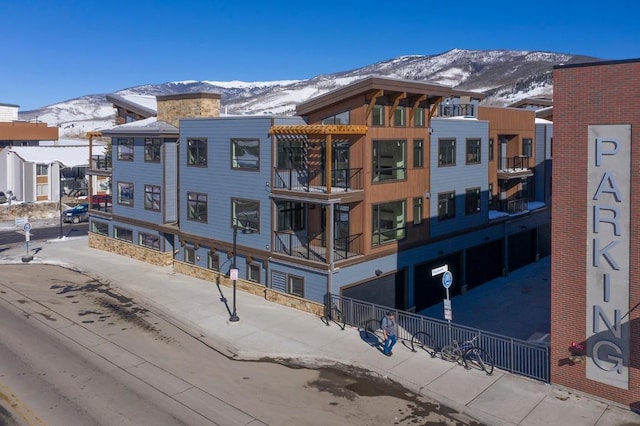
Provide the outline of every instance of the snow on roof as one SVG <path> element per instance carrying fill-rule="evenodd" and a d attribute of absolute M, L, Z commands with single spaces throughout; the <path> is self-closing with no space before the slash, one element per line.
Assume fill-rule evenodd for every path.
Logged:
<path fill-rule="evenodd" d="M 535 123 L 538 124 L 553 124 L 553 122 L 552 121 L 536 117 L 535 119 Z"/>
<path fill-rule="evenodd" d="M 129 102 L 134 103 L 149 109 L 157 111 L 157 105 L 156 96 L 148 95 L 119 95 L 123 98 Z"/>
<path fill-rule="evenodd" d="M 75 167 L 88 166 L 89 162 L 89 146 L 13 146 L 10 150 L 26 162 L 32 162 L 38 164 L 50 164 L 59 162 L 66 167 Z M 105 146 L 94 146 L 93 151 L 93 155 L 100 155 L 104 153 Z"/>

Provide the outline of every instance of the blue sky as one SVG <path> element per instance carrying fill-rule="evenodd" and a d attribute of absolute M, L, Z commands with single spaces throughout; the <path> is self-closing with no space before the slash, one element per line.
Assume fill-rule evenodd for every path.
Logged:
<path fill-rule="evenodd" d="M 433 55 L 455 48 L 486 50 L 496 49 L 537 50 L 592 56 L 604 59 L 640 59 L 640 3 L 636 0 L 534 2 L 491 0 L 483 2 L 475 0 L 398 2 L 349 0 L 313 2 L 289 1 L 224 1 L 213 0 L 149 1 L 1 0 L 0 12 L 0 103 L 18 104 L 24 111 L 90 94 L 110 93 L 133 86 L 183 80 L 252 81 L 307 79 L 317 75 L 349 70 L 404 55 Z"/>

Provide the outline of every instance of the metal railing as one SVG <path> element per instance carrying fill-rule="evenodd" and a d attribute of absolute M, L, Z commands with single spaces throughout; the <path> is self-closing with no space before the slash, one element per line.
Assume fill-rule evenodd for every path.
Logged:
<path fill-rule="evenodd" d="M 279 189 L 300 190 L 308 192 L 314 192 L 327 193 L 327 185 L 325 172 L 321 170 L 295 169 L 282 169 L 274 168 L 274 187 Z M 359 190 L 363 189 L 362 176 L 362 168 L 354 168 L 352 169 L 332 169 L 332 177 L 331 188 L 347 191 L 352 190 Z"/>
<path fill-rule="evenodd" d="M 516 171 L 525 169 L 529 169 L 530 157 L 521 155 L 511 157 L 505 157 L 501 158 L 499 170 L 501 171 Z"/>
<path fill-rule="evenodd" d="M 550 355 L 548 345 L 529 342 L 436 319 L 427 317 L 412 313 L 336 295 L 331 295 L 331 303 L 336 305 L 341 311 L 345 322 L 349 325 L 357 327 L 372 319 L 381 319 L 388 310 L 395 312 L 399 339 L 410 340 L 413 334 L 419 331 L 425 332 L 430 335 L 437 349 L 455 340 L 462 342 L 477 336 L 476 345 L 486 350 L 492 357 L 496 367 L 506 371 L 546 382 L 550 382 Z"/>
<path fill-rule="evenodd" d="M 274 252 L 283 253 L 293 257 L 298 257 L 309 260 L 317 261 L 325 263 L 328 262 L 327 251 L 324 241 L 321 235 L 314 237 L 310 237 L 304 234 L 297 234 L 292 232 L 282 231 L 274 231 L 275 241 L 274 248 Z M 334 248 L 335 261 L 347 259 L 362 253 L 362 234 L 354 234 L 335 239 Z"/>
<path fill-rule="evenodd" d="M 439 117 L 457 117 L 462 116 L 471 117 L 475 117 L 475 104 L 440 104 L 439 109 Z"/>
<path fill-rule="evenodd" d="M 91 169 L 93 169 L 97 170 L 102 169 L 107 170 L 112 168 L 111 156 L 108 157 L 100 155 L 94 155 L 91 161 Z"/>
<path fill-rule="evenodd" d="M 513 199 L 511 200 L 506 200 L 502 201 L 501 211 L 505 211 L 509 214 L 514 214 L 523 212 L 528 210 L 528 199 Z"/>

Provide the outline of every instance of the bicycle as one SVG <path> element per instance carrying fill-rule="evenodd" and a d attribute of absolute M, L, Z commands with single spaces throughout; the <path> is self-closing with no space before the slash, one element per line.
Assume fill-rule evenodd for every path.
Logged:
<path fill-rule="evenodd" d="M 342 312 L 334 302 L 331 308 L 328 312 L 325 312 L 325 315 L 321 319 L 328 327 L 330 321 L 331 321 L 338 325 L 343 331 L 346 326 L 346 322 L 344 316 Z"/>
<path fill-rule="evenodd" d="M 412 335 L 410 343 L 412 352 L 416 352 L 418 350 L 415 348 L 420 348 L 429 354 L 432 358 L 436 356 L 437 351 L 433 342 L 431 335 L 425 332 L 419 331 Z"/>
<path fill-rule="evenodd" d="M 477 334 L 474 338 L 464 341 L 461 345 L 457 340 L 453 340 L 452 345 L 446 345 L 440 349 L 440 354 L 442 359 L 447 361 L 460 363 L 461 360 L 465 368 L 469 369 L 474 368 L 484 371 L 487 375 L 491 375 L 494 369 L 494 364 L 492 358 L 488 352 L 474 344 L 479 336 Z"/>

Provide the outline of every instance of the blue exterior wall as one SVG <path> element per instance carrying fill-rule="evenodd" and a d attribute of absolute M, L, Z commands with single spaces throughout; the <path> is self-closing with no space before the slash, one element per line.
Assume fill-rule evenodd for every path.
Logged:
<path fill-rule="evenodd" d="M 432 238 L 488 223 L 488 152 L 489 122 L 472 119 L 442 119 L 434 118 L 431 122 L 432 131 L 430 149 L 430 177 L 431 181 L 429 209 L 430 215 L 430 231 Z M 438 221 L 438 193 L 455 191 L 456 201 L 456 218 Z M 456 157 L 454 166 L 438 167 L 439 139 L 450 139 L 455 137 L 456 143 Z M 481 210 L 478 214 L 465 215 L 465 190 L 478 187 L 481 189 Z M 466 139 L 481 139 L 481 164 L 465 165 L 466 150 Z"/>
<path fill-rule="evenodd" d="M 178 174 L 177 165 L 177 147 L 177 137 L 174 143 L 173 139 L 163 142 L 163 147 L 162 156 L 164 171 L 163 199 L 162 201 L 164 213 L 164 223 L 170 223 L 178 220 L 177 203 Z"/>
<path fill-rule="evenodd" d="M 534 200 L 549 203 L 551 195 L 550 191 L 551 179 L 551 143 L 553 136 L 553 123 L 536 123 L 535 128 L 535 157 L 536 163 L 534 168 L 535 172 L 534 179 Z"/>

